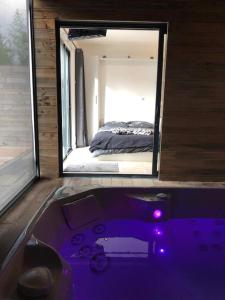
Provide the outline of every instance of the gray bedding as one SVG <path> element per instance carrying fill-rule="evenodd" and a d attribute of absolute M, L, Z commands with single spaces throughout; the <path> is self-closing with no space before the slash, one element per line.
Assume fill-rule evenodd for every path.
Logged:
<path fill-rule="evenodd" d="M 109 122 L 99 129 L 98 133 L 94 137 L 92 141 L 89 149 L 95 157 L 103 154 L 122 153 L 131 153 L 138 152 L 153 151 L 153 143 L 154 135 L 153 124 L 147 122 L 131 121 L 129 122 Z"/>

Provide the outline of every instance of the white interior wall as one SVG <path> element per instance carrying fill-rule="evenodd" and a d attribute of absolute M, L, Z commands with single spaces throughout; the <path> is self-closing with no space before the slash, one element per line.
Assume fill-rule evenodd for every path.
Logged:
<path fill-rule="evenodd" d="M 102 75 L 100 85 L 101 104 L 100 123 L 102 124 L 109 121 L 130 121 L 132 120 L 147 121 L 154 124 L 156 92 L 157 68 L 157 60 L 136 59 L 118 59 L 113 60 L 107 59 L 105 60 L 101 60 L 100 66 L 101 73 Z"/>
<path fill-rule="evenodd" d="M 70 52 L 70 87 L 71 107 L 71 128 L 72 142 L 72 146 L 73 150 L 76 146 L 75 123 L 75 47 L 73 43 L 68 39 L 65 29 L 61 28 L 60 31 L 60 37 L 61 41 L 65 44 L 67 48 Z"/>
<path fill-rule="evenodd" d="M 83 49 L 84 54 L 85 66 L 86 101 L 87 105 L 88 135 L 89 143 L 101 124 L 111 120 L 121 120 L 125 121 L 134 120 L 140 120 L 154 122 L 157 69 L 158 39 L 158 31 L 145 33 L 145 40 L 138 40 L 140 32 L 133 31 L 133 37 L 130 36 L 127 41 L 123 41 L 122 31 L 117 31 L 112 40 L 107 41 L 103 38 L 99 38 L 87 40 L 79 40 L 79 47 Z M 99 94 L 96 88 L 96 82 L 98 82 L 99 88 Z M 115 40 L 119 32 L 119 41 Z M 106 56 L 106 60 L 101 58 Z"/>
<path fill-rule="evenodd" d="M 99 103 L 98 88 L 99 84 L 98 73 L 99 65 L 99 61 L 98 56 L 96 56 L 90 55 L 85 52 L 84 53 L 84 59 L 85 77 L 85 81 L 86 103 L 86 109 L 87 121 L 88 141 L 89 145 L 91 141 L 98 130 L 99 126 L 99 108 L 98 110 Z"/>

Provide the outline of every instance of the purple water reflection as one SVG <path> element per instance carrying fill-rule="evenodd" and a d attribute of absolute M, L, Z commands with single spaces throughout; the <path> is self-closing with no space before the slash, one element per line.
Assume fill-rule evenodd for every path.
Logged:
<path fill-rule="evenodd" d="M 176 300 L 223 300 L 225 293 L 225 286 L 224 282 L 225 276 L 225 241 L 224 237 L 225 229 L 225 224 L 212 219 L 177 219 L 161 222 L 159 227 L 152 223 L 135 220 L 121 220 L 104 222 L 104 232 L 95 234 L 96 223 L 72 234 L 84 236 L 85 244 L 80 244 L 65 242 L 62 249 L 62 254 L 71 265 L 73 269 L 75 295 L 73 300 Z"/>
<path fill-rule="evenodd" d="M 163 231 L 159 228 L 157 227 L 153 229 L 153 234 L 157 236 L 162 236 L 163 235 Z"/>

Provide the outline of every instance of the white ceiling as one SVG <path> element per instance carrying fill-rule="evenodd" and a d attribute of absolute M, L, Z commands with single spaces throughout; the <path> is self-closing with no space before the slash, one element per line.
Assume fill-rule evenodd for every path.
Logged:
<path fill-rule="evenodd" d="M 90 44 L 99 45 L 109 45 L 117 43 L 131 43 L 140 44 L 148 46 L 151 42 L 151 44 L 156 44 L 157 46 L 158 36 L 158 31 L 148 30 L 107 30 L 107 34 L 106 37 L 101 37 L 90 39 L 78 40 L 79 44 L 86 45 Z"/>
<path fill-rule="evenodd" d="M 118 29 L 112 30 L 107 30 L 107 37 L 100 37 L 88 39 L 73 40 L 73 44 L 77 47 L 82 48 L 84 52 L 94 56 L 100 56 L 98 57 L 106 56 L 110 58 L 128 57 L 129 56 L 133 58 L 141 58 L 145 59 L 151 57 L 157 58 L 158 52 L 158 44 L 159 32 L 156 30 L 122 30 Z M 69 28 L 64 29 L 68 34 Z"/>

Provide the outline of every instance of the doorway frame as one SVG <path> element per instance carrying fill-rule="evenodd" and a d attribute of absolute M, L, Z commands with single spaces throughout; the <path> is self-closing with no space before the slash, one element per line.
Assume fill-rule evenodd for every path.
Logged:
<path fill-rule="evenodd" d="M 59 173 L 59 177 L 103 177 L 114 176 L 118 177 L 151 178 L 158 178 L 158 165 L 159 143 L 159 136 L 160 114 L 161 107 L 162 85 L 163 68 L 164 46 L 164 35 L 168 33 L 168 23 L 164 22 L 131 21 L 127 21 L 85 20 L 65 20 L 55 19 L 56 53 L 56 64 L 57 86 L 57 96 L 58 118 L 58 155 Z M 74 28 L 74 27 L 78 28 L 95 29 L 114 29 L 121 30 L 125 29 L 134 30 L 155 30 L 159 31 L 158 50 L 157 75 L 156 94 L 155 110 L 153 151 L 152 168 L 152 174 L 146 175 L 148 174 L 110 174 L 84 173 L 64 172 L 63 169 L 62 140 L 62 123 L 61 100 L 61 70 L 60 47 L 60 28 Z"/>
<path fill-rule="evenodd" d="M 64 158 L 63 156 L 63 150 L 62 153 L 62 157 L 63 161 L 65 160 L 72 150 L 72 138 L 71 121 L 71 55 L 70 51 L 67 47 L 62 41 L 61 44 L 66 53 L 67 53 L 68 57 L 68 76 L 69 80 L 68 85 L 68 94 L 69 100 L 68 98 L 69 114 L 69 120 L 68 120 L 70 128 L 69 129 L 69 148 L 67 149 L 67 153 L 66 153 Z M 61 97 L 61 110 L 62 108 L 62 95 Z M 62 148 L 63 146 L 63 136 L 62 138 Z M 61 129 L 63 132 L 62 127 L 62 121 L 61 124 Z M 61 70 L 61 63 L 60 65 L 60 72 Z M 61 83 L 60 86 L 61 88 Z M 61 112 L 62 114 L 62 109 Z M 61 56 L 61 53 L 60 54 Z"/>

